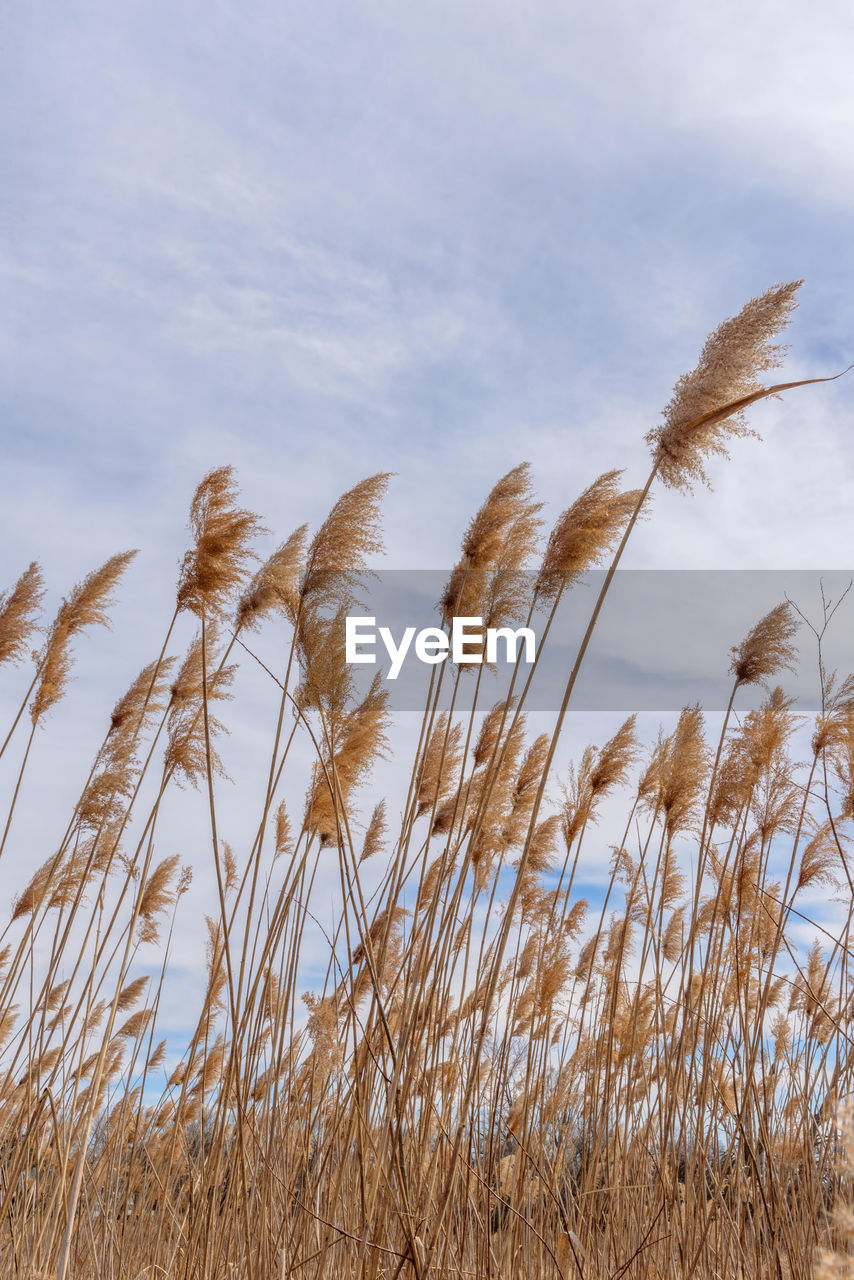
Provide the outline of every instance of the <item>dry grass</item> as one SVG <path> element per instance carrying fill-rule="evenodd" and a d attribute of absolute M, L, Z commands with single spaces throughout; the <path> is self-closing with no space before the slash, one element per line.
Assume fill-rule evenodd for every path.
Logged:
<path fill-rule="evenodd" d="M 500 480 L 470 523 L 441 604 L 445 626 L 458 614 L 482 614 L 493 627 L 544 613 L 544 641 L 560 600 L 588 568 L 609 566 L 551 732 L 532 739 L 525 728 L 526 679 L 505 704 L 459 716 L 440 701 L 464 676 L 449 664 L 435 669 L 405 793 L 378 801 L 363 787 L 379 755 L 399 752 L 381 684 L 358 696 L 332 636 L 368 561 L 381 548 L 379 516 L 387 475 L 368 478 L 342 497 L 311 540 L 303 525 L 260 568 L 252 551 L 261 522 L 242 508 L 230 468 L 214 470 L 197 489 L 174 613 L 159 654 L 118 702 L 61 843 L 18 892 L 3 937 L 0 1014 L 0 1264 L 6 1276 L 273 1280 L 280 1277 L 567 1277 L 573 1280 L 777 1277 L 847 1274 L 845 1205 L 852 1176 L 835 1113 L 850 1089 L 850 922 L 803 952 L 804 894 L 836 883 L 851 902 L 847 841 L 854 815 L 854 684 L 822 676 L 823 702 L 806 763 L 792 757 L 796 712 L 774 682 L 792 662 L 795 619 L 787 605 L 770 612 L 731 654 L 732 694 L 719 738 L 708 743 L 702 710 L 686 707 L 673 730 L 643 750 L 631 716 L 602 748 L 588 747 L 561 786 L 547 787 L 578 672 L 615 568 L 656 479 L 683 490 L 704 476 L 703 461 L 744 430 L 743 409 L 767 393 L 756 378 L 775 365 L 797 285 L 772 288 L 709 338 L 696 370 L 679 381 L 661 428 L 650 433 L 651 472 L 639 489 L 622 489 L 616 470 L 601 476 L 562 514 L 541 547 L 541 515 L 524 465 Z M 218 912 L 208 921 L 207 988 L 191 1037 L 165 1085 L 158 1015 L 170 978 L 166 956 L 190 875 L 175 856 L 157 858 L 163 798 L 183 782 L 205 794 Z M 268 672 L 279 705 L 268 758 L 236 855 L 218 831 L 218 738 L 236 664 L 262 626 L 278 627 L 289 643 L 281 670 Z M 29 705 L 32 729 L 16 769 L 2 843 L 9 838 L 35 732 L 65 693 L 78 633 L 106 620 L 110 596 L 130 556 L 115 556 L 71 593 L 48 632 L 2 752 L 19 748 L 15 731 Z M 333 852 L 341 903 L 322 991 L 304 995 L 304 958 L 318 865 Z M 29 650 L 43 592 L 35 564 L 0 601 L 0 662 L 17 665 Z M 602 846 L 596 827 L 604 805 L 624 805 L 625 825 L 603 899 L 592 912 L 575 887 L 580 858 Z M 289 816 L 281 794 L 305 740 L 314 752 L 302 818 Z M 200 630 L 181 663 L 166 655 L 180 614 L 193 614 Z M 157 942 L 165 959 L 148 979 L 132 975 L 140 948 Z M 739 716 L 737 694 L 751 684 L 766 689 L 760 708 Z"/>

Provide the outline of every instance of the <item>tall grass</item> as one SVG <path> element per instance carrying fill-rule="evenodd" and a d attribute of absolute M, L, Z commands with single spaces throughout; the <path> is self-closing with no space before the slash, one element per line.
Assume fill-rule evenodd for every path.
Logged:
<path fill-rule="evenodd" d="M 118 702 L 62 839 L 14 899 L 0 954 L 0 1260 L 3 1276 L 120 1278 L 435 1277 L 803 1277 L 845 1266 L 846 1233 L 833 1209 L 851 1190 L 835 1109 L 849 1091 L 851 867 L 845 850 L 854 814 L 854 681 L 832 678 L 821 664 L 822 625 L 816 629 L 823 700 L 805 762 L 794 757 L 796 710 L 776 682 L 794 660 L 795 615 L 786 603 L 762 618 L 731 654 L 731 695 L 720 733 L 710 742 L 699 705 L 644 749 L 631 715 L 602 747 L 588 746 L 558 789 L 553 765 L 577 678 L 615 570 L 656 483 L 689 491 L 711 456 L 748 430 L 743 413 L 752 402 L 800 383 L 763 386 L 758 375 L 778 365 L 798 284 L 771 288 L 710 335 L 695 370 L 679 380 L 659 428 L 649 433 L 650 473 L 633 489 L 614 470 L 598 478 L 560 515 L 547 537 L 526 465 L 500 479 L 470 523 L 440 605 L 443 626 L 471 614 L 496 627 L 542 614 L 541 649 L 561 600 L 590 568 L 608 567 L 549 733 L 531 737 L 525 725 L 530 676 L 517 671 L 509 699 L 488 709 L 479 679 L 471 712 L 457 712 L 460 669 L 435 668 L 412 759 L 402 762 L 382 682 L 359 694 L 334 638 L 363 572 L 381 549 L 380 507 L 388 476 L 371 476 L 343 495 L 311 538 L 304 524 L 262 564 L 253 557 L 261 521 L 240 507 L 232 470 L 213 470 L 197 488 L 172 616 L 150 662 Z M 207 922 L 206 992 L 177 1065 L 157 1027 L 172 978 L 167 960 L 190 874 L 175 855 L 157 856 L 164 808 L 182 783 L 206 796 L 209 863 L 218 906 Z M 65 693 L 80 633 L 104 623 L 130 553 L 111 558 L 70 593 L 49 627 L 0 752 L 19 752 L 1 842 L 15 844 L 17 808 L 41 727 Z M 237 852 L 222 838 L 218 744 L 237 663 L 256 664 L 256 634 L 269 626 L 285 639 L 281 669 L 264 668 L 275 707 L 264 775 L 245 804 Z M 34 564 L 0 602 L 0 661 L 16 670 L 32 647 L 44 589 Z M 321 990 L 306 991 L 305 949 L 331 854 L 339 901 Z M 593 909 L 577 893 L 579 860 L 603 846 L 597 827 L 604 805 L 625 807 L 623 838 L 608 851 L 609 883 Z M 807 890 L 838 884 L 849 907 L 844 927 L 802 950 Z M 403 792 L 379 799 L 366 784 L 381 754 L 406 765 Z M 300 817 L 281 798 L 307 743 L 313 756 Z M 180 616 L 193 617 L 198 633 L 180 661 L 168 652 Z M 134 976 L 141 948 L 159 945 L 163 963 L 147 977 Z M 748 687 L 763 689 L 761 704 L 741 713 L 738 701 Z"/>

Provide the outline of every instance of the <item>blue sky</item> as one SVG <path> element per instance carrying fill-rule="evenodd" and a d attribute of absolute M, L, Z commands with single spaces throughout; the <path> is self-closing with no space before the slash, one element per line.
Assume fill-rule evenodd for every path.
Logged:
<path fill-rule="evenodd" d="M 134 4 L 36 2 L 6 14 L 0 59 L 0 268 L 4 301 L 0 322 L 0 589 L 35 556 L 43 562 L 53 601 L 115 549 L 140 547 L 115 624 L 120 644 L 99 636 L 81 660 L 77 710 L 95 744 L 106 707 L 156 646 L 169 613 L 191 491 L 205 470 L 228 461 L 237 467 L 246 501 L 279 537 L 306 519 L 316 524 L 342 489 L 377 469 L 396 471 L 386 509 L 387 562 L 400 569 L 449 565 L 469 515 L 498 475 L 525 458 L 553 515 L 602 469 L 625 465 L 631 480 L 643 479 L 644 437 L 712 327 L 774 281 L 805 277 L 786 376 L 833 374 L 854 359 L 852 8 L 845 3 L 736 5 L 497 3 Z M 847 568 L 851 566 L 854 380 L 756 408 L 764 443 L 740 442 L 731 463 L 711 467 L 716 492 L 692 499 L 661 493 L 628 559 L 637 567 Z"/>

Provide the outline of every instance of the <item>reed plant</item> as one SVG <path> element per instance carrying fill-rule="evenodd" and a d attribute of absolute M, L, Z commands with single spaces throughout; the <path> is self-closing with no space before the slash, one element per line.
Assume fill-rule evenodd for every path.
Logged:
<path fill-rule="evenodd" d="M 585 656 L 626 545 L 658 484 L 686 492 L 706 480 L 707 461 L 749 430 L 745 413 L 754 402 L 804 384 L 762 381 L 779 364 L 799 282 L 771 288 L 714 331 L 648 437 L 649 472 L 631 487 L 617 469 L 593 479 L 548 530 L 525 463 L 500 478 L 471 520 L 438 607 L 442 627 L 472 615 L 495 627 L 540 619 L 542 653 L 560 605 L 592 568 L 605 569 L 585 630 L 547 733 L 528 732 L 531 671 L 519 666 L 506 700 L 488 706 L 488 680 L 447 663 L 435 668 L 409 759 L 381 678 L 360 689 L 335 638 L 381 548 L 381 506 L 389 475 L 369 476 L 343 495 L 313 533 L 303 524 L 264 561 L 257 557 L 261 520 L 240 507 L 235 473 L 223 466 L 203 478 L 190 504 L 190 543 L 155 656 L 118 700 L 61 838 L 17 889 L 0 940 L 0 1262 L 3 1276 L 68 1280 L 499 1277 L 666 1280 L 846 1274 L 852 1170 L 837 1109 L 851 1091 L 851 831 L 854 820 L 854 681 L 825 671 L 822 645 L 833 602 L 814 629 L 822 701 L 803 760 L 803 718 L 779 682 L 795 660 L 796 611 L 785 601 L 762 618 L 731 652 L 729 705 L 715 735 L 697 704 L 646 745 L 631 714 L 557 776 L 558 751 Z M 0 600 L 0 663 L 19 700 L 0 749 L 14 758 L 0 854 L 14 846 L 34 754 L 68 685 L 76 646 L 86 629 L 103 624 L 133 552 L 114 556 L 72 590 L 48 626 L 40 618 L 45 586 L 34 563 Z M 193 870 L 216 886 L 216 909 L 206 921 L 205 989 L 180 1052 L 159 1032 L 174 976 L 168 960 L 192 874 L 175 853 L 161 856 L 164 822 L 194 787 L 204 796 L 207 855 Z M 226 707 L 240 666 L 262 669 L 271 705 L 266 761 L 230 844 L 221 822 Z M 337 914 L 324 936 L 326 976 L 310 983 L 306 956 L 316 965 L 317 904 L 333 868 Z M 835 932 L 809 924 L 818 886 L 839 892 L 843 921 Z M 593 905 L 579 895 L 579 868 L 596 855 L 609 874 Z M 403 786 L 379 796 L 371 770 L 390 755 Z M 622 838 L 609 847 L 600 827 L 604 811 L 621 814 Z M 275 630 L 279 667 L 263 662 L 257 648 L 264 630 Z M 183 656 L 169 652 L 188 621 L 196 630 Z M 150 973 L 139 974 L 140 957 L 160 955 Z M 304 787 L 302 811 L 285 800 Z"/>

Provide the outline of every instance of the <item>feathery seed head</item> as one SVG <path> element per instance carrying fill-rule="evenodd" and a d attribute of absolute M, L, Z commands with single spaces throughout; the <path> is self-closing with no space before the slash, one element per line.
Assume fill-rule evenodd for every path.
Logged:
<path fill-rule="evenodd" d="M 739 646 L 733 648 L 730 669 L 738 685 L 761 684 L 782 669 L 794 670 L 797 653 L 792 641 L 798 629 L 798 622 L 789 603 L 785 602 L 776 606 L 754 626 Z"/>
<path fill-rule="evenodd" d="M 299 605 L 299 579 L 304 565 L 307 530 L 307 525 L 303 524 L 264 563 L 252 579 L 239 602 L 235 622 L 236 629 L 256 629 L 265 618 L 275 611 L 284 614 L 293 624 L 297 619 Z"/>
<path fill-rule="evenodd" d="M 383 754 L 387 746 L 388 692 L 382 686 L 381 677 L 376 675 L 366 696 L 357 706 L 345 714 L 334 736 L 332 753 L 321 763 L 316 761 L 306 803 L 306 828 L 314 834 L 318 834 L 322 845 L 335 841 L 343 827 L 342 805 L 346 805 L 353 791 L 369 771 L 377 757 Z"/>
<path fill-rule="evenodd" d="M 386 821 L 386 801 L 382 798 L 374 808 L 365 836 L 359 861 L 363 862 L 377 853 L 382 846 L 385 837 Z"/>
<path fill-rule="evenodd" d="M 136 551 L 129 551 L 113 556 L 98 569 L 91 572 L 62 603 L 54 621 L 39 659 L 40 678 L 29 710 L 34 724 L 64 696 L 72 665 L 70 645 L 73 638 L 88 626 L 101 625 L 109 628 L 108 608 L 113 603 L 111 593 Z"/>
<path fill-rule="evenodd" d="M 618 483 L 622 471 L 614 470 L 599 476 L 559 518 L 550 535 L 537 581 L 537 593 L 543 600 L 554 600 L 564 588 L 571 586 L 579 577 L 592 568 L 613 548 L 638 505 L 640 494 L 636 491 L 620 491 Z"/>
<path fill-rule="evenodd" d="M 148 878 L 141 891 L 138 908 L 139 934 L 143 942 L 156 942 L 158 935 L 156 917 L 175 901 L 176 896 L 171 886 L 180 860 L 178 855 L 171 855 L 161 861 Z"/>
<path fill-rule="evenodd" d="M 382 553 L 383 545 L 380 529 L 380 504 L 386 492 L 391 473 L 379 473 L 361 481 L 339 498 L 309 545 L 300 595 L 302 605 L 311 602 L 318 610 L 348 608 L 352 597 L 352 591 L 360 573 L 364 572 L 367 556 Z"/>
<path fill-rule="evenodd" d="M 779 366 L 786 349 L 773 341 L 789 322 L 796 305 L 796 294 L 802 280 L 773 286 L 749 301 L 736 316 L 723 322 L 708 336 L 695 369 L 679 379 L 663 416 L 663 424 L 647 433 L 646 442 L 650 445 L 659 474 L 666 486 L 690 492 L 696 483 L 709 484 L 703 464 L 712 455 L 727 457 L 726 442 L 731 438 L 757 434 L 746 426 L 743 407 L 737 402 L 763 390 L 757 375 Z"/>
<path fill-rule="evenodd" d="M 0 596 L 0 665 L 6 662 L 17 663 L 27 655 L 30 639 L 34 630 L 44 594 L 44 589 L 40 567 L 36 562 L 32 562 L 9 592 Z"/>
<path fill-rule="evenodd" d="M 149 976 L 143 975 L 128 983 L 123 987 L 119 995 L 117 1006 L 118 1011 L 122 1012 L 126 1011 L 133 1006 L 145 990 L 149 982 Z"/>
<path fill-rule="evenodd" d="M 293 851 L 293 843 L 290 826 L 290 820 L 284 800 L 279 803 L 275 816 L 275 854 L 276 858 L 286 855 L 290 855 Z"/>
<path fill-rule="evenodd" d="M 179 609 L 190 611 L 198 617 L 221 618 L 227 613 L 229 599 L 242 585 L 248 573 L 248 562 L 253 556 L 250 547 L 251 540 L 263 530 L 257 516 L 236 506 L 238 491 L 232 466 L 225 466 L 210 471 L 198 485 L 191 503 L 189 522 L 194 544 L 185 554 L 180 570 L 177 599 Z"/>
<path fill-rule="evenodd" d="M 449 726 L 448 712 L 443 712 L 438 716 L 424 751 L 419 773 L 417 797 L 417 817 L 434 810 L 438 810 L 449 792 L 453 789 L 461 757 L 460 740 L 463 728 L 458 722 Z"/>
<path fill-rule="evenodd" d="M 236 669 L 234 665 L 216 667 L 212 658 L 218 640 L 215 626 L 207 626 L 205 639 L 207 648 L 204 664 L 203 658 L 201 632 L 194 638 L 171 686 L 168 722 L 168 741 L 165 756 L 166 769 L 196 787 L 206 768 L 206 753 L 202 707 L 205 667 L 208 704 L 230 698 L 228 690 Z M 208 712 L 208 725 L 211 737 L 225 731 L 222 723 Z M 215 771 L 222 772 L 221 761 L 212 749 L 211 762 Z"/>
<path fill-rule="evenodd" d="M 514 468 L 499 480 L 469 524 L 462 542 L 462 557 L 455 567 L 439 601 L 445 624 L 455 616 L 484 616 L 489 626 L 498 627 L 518 616 L 526 601 L 528 585 L 522 571 L 535 546 L 541 522 L 538 516 L 541 506 L 533 497 L 529 464 L 524 463 Z"/>
<path fill-rule="evenodd" d="M 589 781 L 590 792 L 593 799 L 605 795 L 615 787 L 622 785 L 637 757 L 639 749 L 635 733 L 637 715 L 632 713 L 620 727 L 616 733 L 600 751 L 590 774 Z"/>

